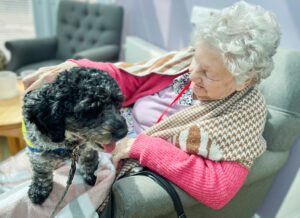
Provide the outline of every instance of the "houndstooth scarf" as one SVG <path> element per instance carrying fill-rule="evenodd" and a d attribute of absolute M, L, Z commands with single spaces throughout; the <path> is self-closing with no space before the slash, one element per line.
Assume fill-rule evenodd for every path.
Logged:
<path fill-rule="evenodd" d="M 216 161 L 232 161 L 239 162 L 249 169 L 253 164 L 255 159 L 263 153 L 266 149 L 266 143 L 262 136 L 267 113 L 266 106 L 264 99 L 255 85 L 236 92 L 222 100 L 209 101 L 189 107 L 163 120 L 159 123 L 146 130 L 145 134 L 152 136 L 164 138 L 188 153 L 200 155 L 208 159 Z M 189 48 L 178 52 L 170 52 L 161 57 L 153 59 L 149 61 L 132 64 L 117 63 L 116 66 L 136 76 L 144 76 L 154 72 L 159 74 L 172 75 L 179 74 L 187 70 L 193 56 L 194 48 Z"/>

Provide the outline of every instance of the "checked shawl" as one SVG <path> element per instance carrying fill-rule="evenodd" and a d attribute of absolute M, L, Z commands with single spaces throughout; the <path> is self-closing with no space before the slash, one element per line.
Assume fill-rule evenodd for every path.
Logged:
<path fill-rule="evenodd" d="M 222 100 L 209 101 L 189 107 L 163 120 L 159 123 L 146 130 L 145 134 L 152 136 L 164 138 L 188 153 L 193 154 L 200 155 L 208 159 L 218 161 L 222 160 L 238 162 L 251 169 L 254 160 L 266 150 L 266 143 L 262 136 L 266 118 L 267 111 L 265 102 L 263 97 L 256 86 L 252 86 L 236 92 Z M 194 49 L 190 47 L 184 50 L 177 52 L 171 52 L 159 57 L 146 62 L 142 62 L 134 64 L 117 63 L 116 66 L 136 76 L 143 76 L 154 73 L 169 75 L 174 75 L 179 74 L 187 70 L 193 56 Z"/>
<path fill-rule="evenodd" d="M 264 152 L 266 148 L 266 143 L 262 136 L 266 117 L 266 109 L 264 100 L 256 87 L 249 87 L 239 92 L 236 92 L 225 99 L 214 101 L 206 102 L 199 105 L 195 105 L 181 111 L 171 116 L 150 128 L 144 133 L 148 135 L 164 138 L 188 153 L 200 155 L 208 159 L 218 161 L 222 160 L 239 162 L 249 169 L 252 165 L 254 160 Z"/>

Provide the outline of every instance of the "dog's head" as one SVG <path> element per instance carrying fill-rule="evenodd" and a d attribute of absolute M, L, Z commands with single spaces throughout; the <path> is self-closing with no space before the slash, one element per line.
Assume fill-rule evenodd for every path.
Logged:
<path fill-rule="evenodd" d="M 119 110 L 124 99 L 121 91 L 117 83 L 107 72 L 92 68 L 76 67 L 60 73 L 55 82 L 50 84 L 46 84 L 39 89 L 27 93 L 24 98 L 23 113 L 26 120 L 36 125 L 37 129 L 43 134 L 47 136 L 54 142 L 62 142 L 66 136 L 66 132 L 70 132 L 87 140 L 104 144 L 109 144 L 124 137 L 127 133 L 127 127 L 125 119 L 120 115 Z"/>

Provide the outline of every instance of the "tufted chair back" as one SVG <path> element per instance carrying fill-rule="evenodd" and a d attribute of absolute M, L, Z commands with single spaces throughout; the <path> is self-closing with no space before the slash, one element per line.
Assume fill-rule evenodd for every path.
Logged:
<path fill-rule="evenodd" d="M 109 45 L 113 45 L 120 46 L 123 16 L 123 9 L 119 6 L 106 4 L 78 2 L 74 1 L 61 1 L 58 9 L 57 30 L 57 41 L 58 39 L 56 58 L 59 59 L 65 59 L 76 56 L 75 53 L 88 49 Z"/>

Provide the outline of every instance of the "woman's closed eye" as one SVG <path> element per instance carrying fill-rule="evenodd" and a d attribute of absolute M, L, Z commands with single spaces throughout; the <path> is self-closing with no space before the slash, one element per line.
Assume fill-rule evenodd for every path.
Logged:
<path fill-rule="evenodd" d="M 204 71 L 201 72 L 201 74 L 209 80 L 214 81 L 218 81 L 220 80 L 216 78 L 214 74 L 213 76 L 211 72 L 210 74 L 209 72 L 204 70 Z"/>
<path fill-rule="evenodd" d="M 218 79 L 212 78 L 212 77 L 208 75 L 209 76 L 205 76 L 208 77 L 206 78 L 212 81 L 221 81 Z"/>

